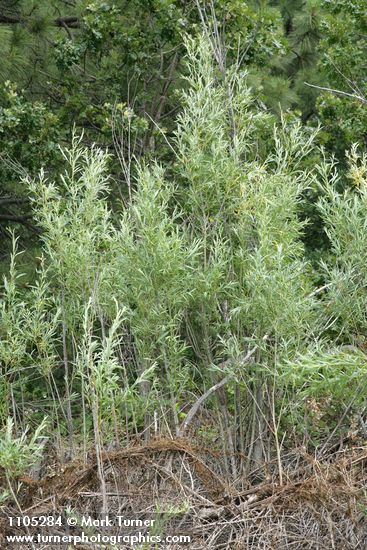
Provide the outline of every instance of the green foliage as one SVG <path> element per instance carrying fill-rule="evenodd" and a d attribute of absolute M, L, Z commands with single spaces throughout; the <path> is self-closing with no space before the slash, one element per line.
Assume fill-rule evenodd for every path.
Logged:
<path fill-rule="evenodd" d="M 13 435 L 14 425 L 13 420 L 9 416 L 5 427 L 0 433 L 0 467 L 3 468 L 8 479 L 13 479 L 25 473 L 29 468 L 33 464 L 38 460 L 42 452 L 42 446 L 39 441 L 46 428 L 46 421 L 43 421 L 36 429 L 32 435 L 27 438 L 27 429 L 18 437 Z"/>
<path fill-rule="evenodd" d="M 40 375 L 49 382 L 55 364 L 60 318 L 59 310 L 55 306 L 49 279 L 42 259 L 37 273 L 37 279 L 34 285 L 29 285 L 26 292 L 22 291 L 20 281 L 25 276 L 17 272 L 16 261 L 18 256 L 16 240 L 14 238 L 10 267 L 9 276 L 4 278 L 2 299 L 0 303 L 0 385 L 2 397 L 2 402 L 0 412 L 0 424 L 4 423 L 9 413 L 10 407 L 10 393 L 15 394 L 20 390 L 25 388 L 29 379 L 36 375 Z"/>
<path fill-rule="evenodd" d="M 290 385 L 299 392 L 300 402 L 313 398 L 319 400 L 327 398 L 333 399 L 337 403 L 343 402 L 347 405 L 352 402 L 357 411 L 362 406 L 365 398 L 366 380 L 366 354 L 359 349 L 349 350 L 338 349 L 330 350 L 320 350 L 316 349 L 311 352 L 298 358 L 294 362 L 279 366 L 280 381 Z"/>
<path fill-rule="evenodd" d="M 96 423 L 95 429 L 104 429 L 104 435 L 107 435 L 108 425 L 113 421 L 112 411 L 114 407 L 121 405 L 116 400 L 120 393 L 119 384 L 119 371 L 121 367 L 118 363 L 115 352 L 120 342 L 119 338 L 117 334 L 122 323 L 123 317 L 123 311 L 118 311 L 106 337 L 100 342 L 93 334 L 93 323 L 95 320 L 92 311 L 92 301 L 90 300 L 86 307 L 83 327 L 84 333 L 77 359 L 76 364 L 77 373 L 82 379 L 83 396 L 87 401 L 92 409 L 96 411 L 94 419 Z"/>
<path fill-rule="evenodd" d="M 69 318 L 75 324 L 81 317 L 80 304 L 86 303 L 95 290 L 99 288 L 98 300 L 102 308 L 108 303 L 109 267 L 107 256 L 112 236 L 111 214 L 107 207 L 106 196 L 108 189 L 108 178 L 105 173 L 108 157 L 103 151 L 79 146 L 81 141 L 74 136 L 71 148 L 62 151 L 66 166 L 65 173 L 60 175 L 60 183 L 48 182 L 43 170 L 36 181 L 28 180 L 35 211 L 35 218 L 43 232 L 42 239 L 56 290 L 63 295 Z"/>
<path fill-rule="evenodd" d="M 179 433 L 180 421 L 186 414 L 185 406 L 225 377 L 218 400 L 224 450 L 240 450 L 259 460 L 263 430 L 258 410 L 275 425 L 269 437 L 277 437 L 272 403 L 264 403 L 273 383 L 286 411 L 299 410 L 307 398 L 331 398 L 333 410 L 347 406 L 365 371 L 363 351 L 345 352 L 339 345 L 361 344 L 366 331 L 365 279 L 367 159 L 352 148 L 349 174 L 355 189 L 315 145 L 318 133 L 304 121 L 314 115 L 315 97 L 302 94 L 301 79 L 310 77 L 311 65 L 318 60 L 322 11 L 315 2 L 298 3 L 290 12 L 284 2 L 285 36 L 281 34 L 280 11 L 265 5 L 258 11 L 240 2 L 219 2 L 219 13 L 228 16 L 228 36 L 241 42 L 244 32 L 240 24 L 243 19 L 251 35 L 247 44 L 248 72 L 236 66 L 233 47 L 226 52 L 226 63 L 219 68 L 213 59 L 216 44 L 207 37 L 218 22 L 214 16 L 204 38 L 195 26 L 195 17 L 177 2 L 149 2 L 137 2 L 112 4 L 99 2 L 80 7 L 83 24 L 73 36 L 56 41 L 56 70 L 66 71 L 54 126 L 41 102 L 32 112 L 28 98 L 18 96 L 14 85 L 6 84 L 2 128 L 4 140 L 18 128 L 27 133 L 27 113 L 32 114 L 29 141 L 19 153 L 20 160 L 30 158 L 22 181 L 29 191 L 42 254 L 32 282 L 18 276 L 15 247 L 3 289 L 0 326 L 1 391 L 5 404 L 0 419 L 4 424 L 14 403 L 32 401 L 41 387 L 47 396 L 46 408 L 59 439 L 67 429 L 72 452 L 76 428 L 83 427 L 84 450 L 93 425 L 98 463 L 103 445 L 120 439 L 120 424 L 140 432 L 158 431 L 158 414 L 167 431 Z M 325 226 L 330 247 L 317 271 L 307 260 L 307 217 L 318 193 L 324 194 L 318 209 L 318 224 Z M 69 147 L 45 150 L 41 163 L 32 155 L 52 133 L 66 137 L 65 121 L 75 112 L 78 126 L 92 120 L 94 125 L 78 138 L 75 130 Z M 179 82 L 181 111 L 167 130 L 156 130 L 174 98 L 168 90 L 175 79 Z M 127 189 L 119 189 L 121 201 L 111 201 L 119 161 Z M 187 59 L 183 69 L 181 58 L 180 29 L 190 20 L 192 25 L 186 38 Z M 121 84 L 129 73 L 136 86 L 134 107 Z M 253 83 L 267 77 L 273 98 L 266 98 L 266 88 L 254 92 Z M 95 137 L 103 147 L 112 138 L 118 157 L 87 141 Z M 22 425 L 30 413 L 23 404 L 17 414 Z M 302 113 L 282 112 L 281 106 L 301 106 Z M 262 74 L 267 55 L 279 57 Z M 130 32 L 131 21 L 138 6 L 143 11 Z M 145 42 L 144 26 L 157 23 Z M 156 145 L 162 139 L 169 144 L 169 153 Z M 154 114 L 154 123 L 144 118 L 146 111 Z M 32 173 L 43 163 L 38 178 Z M 151 88 L 148 73 L 157 81 Z M 323 277 L 321 291 L 315 284 Z M 7 146 L 17 147 L 16 139 Z"/>
<path fill-rule="evenodd" d="M 324 438 L 339 426 L 340 432 L 344 431 L 342 414 L 351 418 L 357 418 L 365 408 L 366 381 L 366 355 L 364 351 L 352 347 L 327 349 L 321 344 L 320 348 L 316 343 L 313 349 L 287 363 L 280 363 L 277 368 L 277 387 L 288 396 L 283 401 L 282 429 L 290 433 L 296 430 L 310 437 L 314 445 L 318 445 Z"/>
<path fill-rule="evenodd" d="M 190 243 L 186 230 L 182 230 L 178 222 L 182 214 L 170 204 L 175 188 L 164 180 L 163 170 L 158 166 L 153 166 L 151 170 L 141 168 L 138 175 L 136 192 L 130 211 L 123 217 L 120 230 L 116 237 L 116 274 L 115 283 L 120 290 L 123 301 L 129 305 L 129 327 L 135 343 L 138 372 L 141 373 L 154 364 L 158 365 L 161 376 L 168 379 L 168 384 L 178 401 L 189 379 L 188 362 L 185 356 L 187 346 L 181 337 L 180 332 L 183 316 L 191 298 L 194 270 L 194 261 L 197 251 L 197 243 Z"/>
<path fill-rule="evenodd" d="M 18 91 L 17 86 L 6 80 L 0 92 L 0 152 L 3 168 L 4 188 L 3 192 L 19 192 L 19 169 L 34 174 L 44 165 L 48 166 L 51 162 L 56 166 L 59 159 L 58 143 L 60 136 L 58 125 L 58 118 L 56 114 L 50 111 L 45 103 L 40 101 L 29 101 L 22 92 Z M 14 163 L 18 164 L 18 170 L 14 170 Z"/>
<path fill-rule="evenodd" d="M 228 113 L 227 84 L 214 85 L 214 72 L 207 45 L 202 42 L 199 47 L 189 46 L 190 66 L 195 68 L 189 73 L 190 90 L 184 97 L 185 108 L 179 119 L 177 142 L 179 154 L 178 171 L 185 179 L 181 191 L 188 221 L 192 228 L 193 235 L 201 235 L 201 278 L 206 281 L 206 292 L 196 295 L 195 306 L 200 317 L 200 303 L 204 309 L 211 308 L 208 324 L 216 339 L 204 345 L 211 347 L 209 357 L 214 357 L 218 353 L 218 339 L 228 340 L 228 330 L 232 327 L 237 338 L 244 335 L 260 341 L 267 333 L 284 346 L 289 334 L 296 338 L 304 339 L 309 331 L 312 318 L 313 302 L 307 298 L 310 287 L 301 238 L 303 224 L 299 221 L 298 214 L 301 196 L 310 181 L 307 171 L 299 171 L 304 157 L 311 153 L 313 137 L 304 133 L 299 124 L 285 125 L 268 138 L 272 143 L 272 152 L 268 152 L 256 144 L 262 139 L 264 130 L 271 121 L 265 112 L 252 113 L 252 100 L 246 85 L 246 77 L 230 79 L 229 89 L 233 90 L 232 111 Z M 229 315 L 233 320 L 228 327 L 216 313 L 223 302 L 227 304 Z"/>
<path fill-rule="evenodd" d="M 320 59 L 319 64 L 320 69 L 325 73 L 330 86 L 332 88 L 358 96 L 366 97 L 367 91 L 367 85 L 365 73 L 365 62 L 367 50 L 365 37 L 367 29 L 367 21 L 366 14 L 367 4 L 365 0 L 353 0 L 349 2 L 331 2 L 325 0 L 323 4 L 325 11 L 322 29 L 322 38 L 320 46 L 324 54 Z M 323 93 L 318 100 L 318 115 L 324 128 L 323 139 L 329 149 L 337 154 L 338 158 L 345 160 L 345 153 L 357 140 L 365 149 L 366 107 L 358 99 L 354 100 L 348 97 Z"/>
<path fill-rule="evenodd" d="M 181 107 L 181 92 L 187 85 L 184 55 L 183 36 L 198 37 L 205 27 L 210 36 L 214 36 L 224 61 L 224 69 L 247 73 L 247 84 L 255 101 L 247 107 L 256 115 L 258 105 L 279 117 L 282 112 L 291 110 L 313 129 L 321 122 L 324 128 L 317 139 L 344 161 L 345 151 L 355 140 L 364 145 L 365 107 L 349 98 L 327 94 L 304 84 L 323 85 L 350 91 L 351 86 L 363 95 L 365 44 L 357 37 L 365 35 L 364 0 L 355 0 L 351 3 L 320 1 L 243 2 L 235 0 L 216 1 L 214 12 L 209 1 L 201 2 L 201 15 L 195 3 L 154 0 L 148 2 L 119 0 L 112 2 L 83 0 L 75 5 L 58 0 L 42 2 L 5 2 L 0 12 L 4 19 L 0 25 L 0 45 L 5 53 L 0 76 L 0 154 L 3 168 L 0 182 L 7 200 L 4 204 L 0 201 L 0 230 L 5 238 L 7 224 L 16 224 L 18 232 L 21 226 L 29 248 L 36 243 L 37 230 L 31 220 L 26 188 L 19 181 L 21 167 L 33 177 L 42 166 L 51 179 L 57 176 L 61 165 L 57 143 L 70 144 L 73 124 L 84 136 L 84 144 L 96 143 L 112 152 L 110 163 L 111 178 L 109 195 L 114 201 L 114 210 L 120 208 L 114 199 L 116 194 L 123 198 L 130 194 L 135 171 L 134 157 L 156 158 L 172 161 L 172 150 L 166 146 L 175 131 L 175 114 Z M 272 118 L 258 120 L 263 139 L 257 141 L 257 147 L 270 151 Z M 315 232 L 322 233 L 313 206 L 305 205 L 304 217 L 313 217 L 314 229 L 312 235 L 305 239 L 308 248 L 314 249 Z M 214 67 L 214 79 L 222 78 L 220 69 Z M 312 202 L 316 195 L 309 194 Z"/>
<path fill-rule="evenodd" d="M 325 222 L 325 228 L 331 244 L 332 261 L 324 265 L 326 281 L 330 286 L 328 293 L 327 313 L 335 322 L 334 328 L 344 337 L 350 338 L 366 335 L 366 272 L 365 268 L 366 256 L 366 219 L 367 181 L 367 159 L 365 154 L 360 155 L 355 145 L 349 155 L 349 177 L 354 187 L 341 192 L 336 189 L 337 174 L 332 171 L 325 183 L 326 195 L 320 203 L 320 210 Z"/>

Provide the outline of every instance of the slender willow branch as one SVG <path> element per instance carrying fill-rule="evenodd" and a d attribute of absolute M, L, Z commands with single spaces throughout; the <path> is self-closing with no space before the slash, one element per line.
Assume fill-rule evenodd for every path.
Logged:
<path fill-rule="evenodd" d="M 214 393 L 224 386 L 231 380 L 231 376 L 227 375 L 220 381 L 214 385 L 209 388 L 192 406 L 189 411 L 185 419 L 178 430 L 178 434 L 181 438 L 184 435 L 188 427 L 204 402 Z M 241 360 L 241 364 L 245 364 L 248 363 L 258 348 L 260 346 L 256 345 L 246 353 L 246 354 Z M 220 366 L 223 368 L 229 364 L 230 360 L 222 362 Z M 263 337 L 263 341 L 267 341 L 270 335 L 266 335 Z"/>
<path fill-rule="evenodd" d="M 307 298 L 310 298 L 315 296 L 321 293 L 325 290 L 329 289 L 332 284 L 333 283 L 328 283 L 316 289 L 312 292 L 309 294 L 308 294 Z"/>

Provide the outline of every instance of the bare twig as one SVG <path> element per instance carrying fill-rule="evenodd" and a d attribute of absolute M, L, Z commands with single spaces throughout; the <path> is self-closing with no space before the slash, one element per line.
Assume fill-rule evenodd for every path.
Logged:
<path fill-rule="evenodd" d="M 362 95 L 359 95 L 355 93 L 350 93 L 343 91 L 327 87 L 311 84 L 307 82 L 304 82 L 304 84 L 312 88 L 317 89 L 321 91 L 327 91 L 327 92 L 342 96 L 351 98 L 361 102 L 361 103 L 366 104 L 367 104 L 367 98 Z"/>
<path fill-rule="evenodd" d="M 212 386 L 201 396 L 197 400 L 192 406 L 189 411 L 185 419 L 181 425 L 178 432 L 178 436 L 183 436 L 187 429 L 190 424 L 202 405 L 210 396 L 221 388 L 225 385 L 231 380 L 231 376 L 227 375 L 220 381 Z M 247 364 L 257 350 L 259 346 L 255 345 L 254 347 L 247 352 L 245 356 L 241 360 L 241 364 Z M 221 367 L 223 368 L 229 364 L 230 360 L 222 362 Z M 265 334 L 263 341 L 268 340 L 269 336 Z"/>

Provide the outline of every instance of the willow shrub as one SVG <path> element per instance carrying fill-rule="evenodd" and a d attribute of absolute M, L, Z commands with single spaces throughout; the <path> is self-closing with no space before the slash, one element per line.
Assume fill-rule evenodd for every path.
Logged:
<path fill-rule="evenodd" d="M 218 418 L 207 429 L 223 443 L 225 450 L 245 450 L 255 462 L 264 459 L 264 442 L 274 439 L 279 451 L 278 418 L 282 408 L 291 413 L 295 399 L 304 404 L 305 395 L 321 386 L 326 362 L 332 323 L 349 335 L 364 325 L 364 288 L 363 253 L 358 242 L 365 237 L 363 214 L 365 195 L 364 183 L 356 195 L 339 196 L 329 181 L 321 208 L 333 249 L 325 269 L 328 290 L 324 299 L 314 288 L 315 275 L 306 258 L 303 242 L 305 225 L 300 216 L 306 191 L 317 179 L 327 178 L 328 168 L 324 162 L 317 172 L 308 160 L 314 152 L 314 134 L 305 131 L 293 117 L 285 117 L 280 126 L 253 102 L 244 74 L 219 74 L 213 62 L 210 46 L 204 40 L 188 43 L 188 85 L 173 142 L 174 162 L 166 168 L 154 163 L 138 167 L 131 198 L 118 216 L 108 207 L 108 155 L 95 147 L 88 149 L 75 137 L 70 149 L 63 151 L 66 169 L 57 181 L 49 182 L 42 172 L 38 180 L 28 182 L 32 193 L 35 217 L 42 230 L 42 264 L 35 285 L 19 289 L 14 260 L 4 286 L 2 306 L 1 383 L 9 396 L 2 420 L 7 418 L 12 402 L 15 421 L 27 415 L 24 390 L 28 401 L 36 396 L 41 377 L 53 403 L 47 411 L 62 436 L 67 429 L 71 446 L 83 431 L 84 445 L 94 432 L 99 447 L 114 440 L 127 440 L 131 429 L 148 432 L 164 430 L 177 433 L 191 405 L 211 386 L 226 378 L 219 392 L 204 405 Z M 339 399 L 348 380 L 338 375 L 322 388 Z M 27 371 L 27 388 L 17 387 L 9 395 L 10 383 Z M 329 355 L 331 366 L 341 361 L 336 351 Z M 354 179 L 364 170 L 353 163 Z M 310 355 L 316 344 L 322 356 Z"/>
<path fill-rule="evenodd" d="M 366 292 L 367 275 L 366 271 L 367 253 L 367 219 L 366 215 L 367 201 L 367 156 L 359 154 L 358 147 L 354 146 L 349 155 L 349 181 L 353 184 L 344 191 L 340 191 L 341 183 L 335 168 L 331 165 L 323 171 L 323 182 L 324 196 L 319 205 L 331 247 L 331 256 L 328 262 L 324 264 L 325 279 L 329 286 L 326 312 L 339 340 L 358 343 L 358 338 L 364 341 L 367 329 Z"/>

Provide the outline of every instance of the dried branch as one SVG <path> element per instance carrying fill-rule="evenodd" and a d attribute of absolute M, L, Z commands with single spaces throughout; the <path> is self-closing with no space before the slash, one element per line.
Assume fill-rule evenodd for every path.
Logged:
<path fill-rule="evenodd" d="M 211 387 L 193 404 L 188 413 L 185 419 L 179 428 L 178 435 L 182 437 L 191 423 L 193 419 L 203 404 L 210 396 L 221 388 L 225 385 L 231 380 L 231 376 L 227 374 L 222 380 L 215 384 Z M 251 348 L 241 360 L 241 364 L 245 364 L 249 362 L 252 357 L 257 350 L 259 346 L 256 345 L 252 348 Z M 230 359 L 220 364 L 221 368 L 225 367 L 230 363 Z M 266 335 L 263 337 L 263 341 L 267 341 L 270 335 Z"/>
<path fill-rule="evenodd" d="M 312 88 L 317 89 L 321 91 L 327 91 L 327 92 L 351 98 L 361 102 L 361 103 L 366 104 L 367 104 L 367 98 L 361 95 L 359 95 L 355 93 L 350 93 L 335 89 L 327 87 L 311 84 L 307 82 L 304 82 L 304 84 Z"/>

